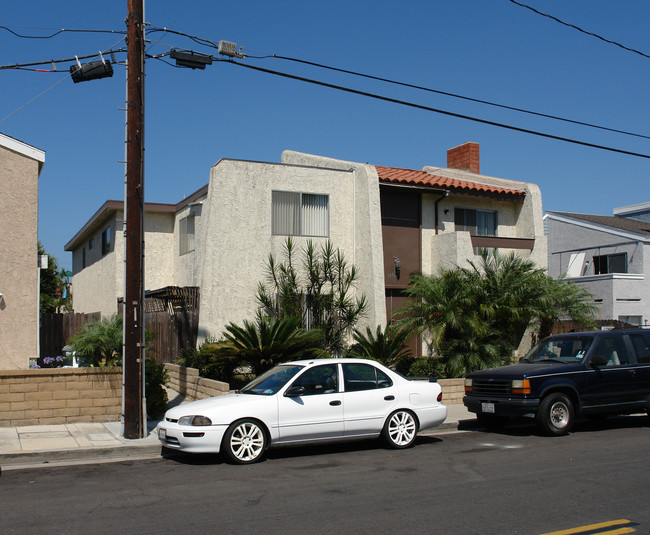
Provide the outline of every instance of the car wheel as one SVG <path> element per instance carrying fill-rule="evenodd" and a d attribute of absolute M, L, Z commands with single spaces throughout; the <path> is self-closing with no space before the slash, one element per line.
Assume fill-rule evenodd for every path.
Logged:
<path fill-rule="evenodd" d="M 236 464 L 250 464 L 259 461 L 263 456 L 267 446 L 267 438 L 264 430 L 260 424 L 256 421 L 251 419 L 245 419 L 237 421 L 230 425 L 224 436 L 222 450 L 228 460 Z"/>
<path fill-rule="evenodd" d="M 414 414 L 407 410 L 397 410 L 390 415 L 385 423 L 382 435 L 390 447 L 397 448 L 406 448 L 412 446 L 416 438 L 418 425 Z"/>
<path fill-rule="evenodd" d="M 547 396 L 541 401 L 536 418 L 538 423 L 544 432 L 550 435 L 558 436 L 567 434 L 573 426 L 574 422 L 574 410 L 572 402 L 565 394 L 559 393 L 552 393 Z"/>
<path fill-rule="evenodd" d="M 508 418 L 504 416 L 495 415 L 491 414 L 477 414 L 477 420 L 480 425 L 488 429 L 499 429 L 505 426 L 508 422 Z"/>

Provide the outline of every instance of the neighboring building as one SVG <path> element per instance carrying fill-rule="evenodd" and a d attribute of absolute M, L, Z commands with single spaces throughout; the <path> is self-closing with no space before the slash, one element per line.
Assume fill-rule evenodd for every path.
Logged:
<path fill-rule="evenodd" d="M 176 205 L 145 204 L 145 286 L 151 290 L 166 286 L 195 286 L 200 288 L 200 336 L 219 335 L 227 324 L 253 317 L 257 307 L 255 296 L 258 283 L 264 280 L 269 253 L 279 258 L 289 235 L 300 245 L 311 239 L 317 244 L 330 240 L 360 272 L 357 290 L 368 299 L 367 325 L 385 324 L 391 313 L 403 303 L 410 272 L 435 273 L 439 266 L 465 265 L 482 248 L 496 248 L 529 257 L 540 267 L 546 268 L 547 248 L 543 230 L 541 196 L 537 185 L 479 175 L 479 145 L 469 143 L 448 151 L 448 168 L 427 167 L 420 171 L 376 166 L 284 151 L 281 163 L 222 160 L 212 167 L 209 184 Z M 123 217 L 122 203 L 108 201 L 65 247 L 73 253 L 74 311 L 116 313 L 118 297 L 123 294 L 123 238 L 115 229 Z M 106 240 L 110 246 L 98 248 Z"/>
<path fill-rule="evenodd" d="M 38 179 L 45 160 L 45 153 L 41 150 L 0 133 L 0 370 L 25 369 L 29 367 L 29 359 L 38 357 L 39 301 L 39 279 L 37 238 L 38 222 Z"/>
<path fill-rule="evenodd" d="M 647 326 L 650 319 L 650 288 L 645 277 L 650 271 L 650 202 L 616 209 L 613 216 L 604 216 L 558 212 L 548 212 L 545 217 L 549 241 L 549 274 L 555 278 L 565 274 L 567 278 L 583 286 L 592 294 L 600 312 L 600 319 L 609 320 L 613 319 L 640 326 Z"/>

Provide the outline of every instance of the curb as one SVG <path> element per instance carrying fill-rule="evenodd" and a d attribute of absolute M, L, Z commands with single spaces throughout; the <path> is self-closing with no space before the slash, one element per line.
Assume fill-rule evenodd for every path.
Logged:
<path fill-rule="evenodd" d="M 27 468 L 49 465 L 51 466 L 81 463 L 92 461 L 100 463 L 132 458 L 137 459 L 155 458 L 161 456 L 162 444 L 147 444 L 145 445 L 127 445 L 114 447 L 80 448 L 68 450 L 61 450 L 37 452 L 31 452 L 0 454 L 0 468 L 8 469 Z"/>
<path fill-rule="evenodd" d="M 111 447 L 91 447 L 62 450 L 0 454 L 0 475 L 2 469 L 11 470 L 45 467 L 63 466 L 75 464 L 114 462 L 121 460 L 138 460 L 161 458 L 163 445 L 159 443 L 150 443 L 138 445 L 126 445 Z M 473 430 L 479 427 L 475 419 L 444 423 L 439 426 L 421 431 L 420 436 L 433 436 L 441 432 L 468 431 Z"/>

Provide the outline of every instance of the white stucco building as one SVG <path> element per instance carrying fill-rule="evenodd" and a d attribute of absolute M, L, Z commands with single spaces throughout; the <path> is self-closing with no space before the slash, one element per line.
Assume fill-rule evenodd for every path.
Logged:
<path fill-rule="evenodd" d="M 545 268 L 547 256 L 546 239 L 543 231 L 541 194 L 536 184 L 479 175 L 479 146 L 473 142 L 448 150 L 448 167 L 426 167 L 422 170 L 390 168 L 285 151 L 280 163 L 259 162 L 223 159 L 211 168 L 209 184 L 177 204 L 145 204 L 145 287 L 150 290 L 168 286 L 192 286 L 200 288 L 199 337 L 221 334 L 226 324 L 252 318 L 257 310 L 256 293 L 258 283 L 264 280 L 269 253 L 281 258 L 288 234 L 300 245 L 311 239 L 316 245 L 330 240 L 360 272 L 357 291 L 367 297 L 368 311 L 364 325 L 385 324 L 390 314 L 403 303 L 409 272 L 434 273 L 439 266 L 460 265 L 475 257 L 478 248 L 496 248 L 505 252 L 514 250 Z M 75 312 L 116 313 L 118 297 L 123 295 L 123 273 L 122 202 L 107 201 L 65 247 L 73 254 L 73 295 Z"/>

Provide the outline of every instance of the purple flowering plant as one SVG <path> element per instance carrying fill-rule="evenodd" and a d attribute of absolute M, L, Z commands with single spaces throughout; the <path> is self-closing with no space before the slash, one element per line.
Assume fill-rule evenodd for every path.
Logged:
<path fill-rule="evenodd" d="M 43 368 L 60 368 L 64 366 L 65 362 L 65 357 L 61 356 L 55 357 L 44 357 L 42 363 L 43 361 Z"/>

